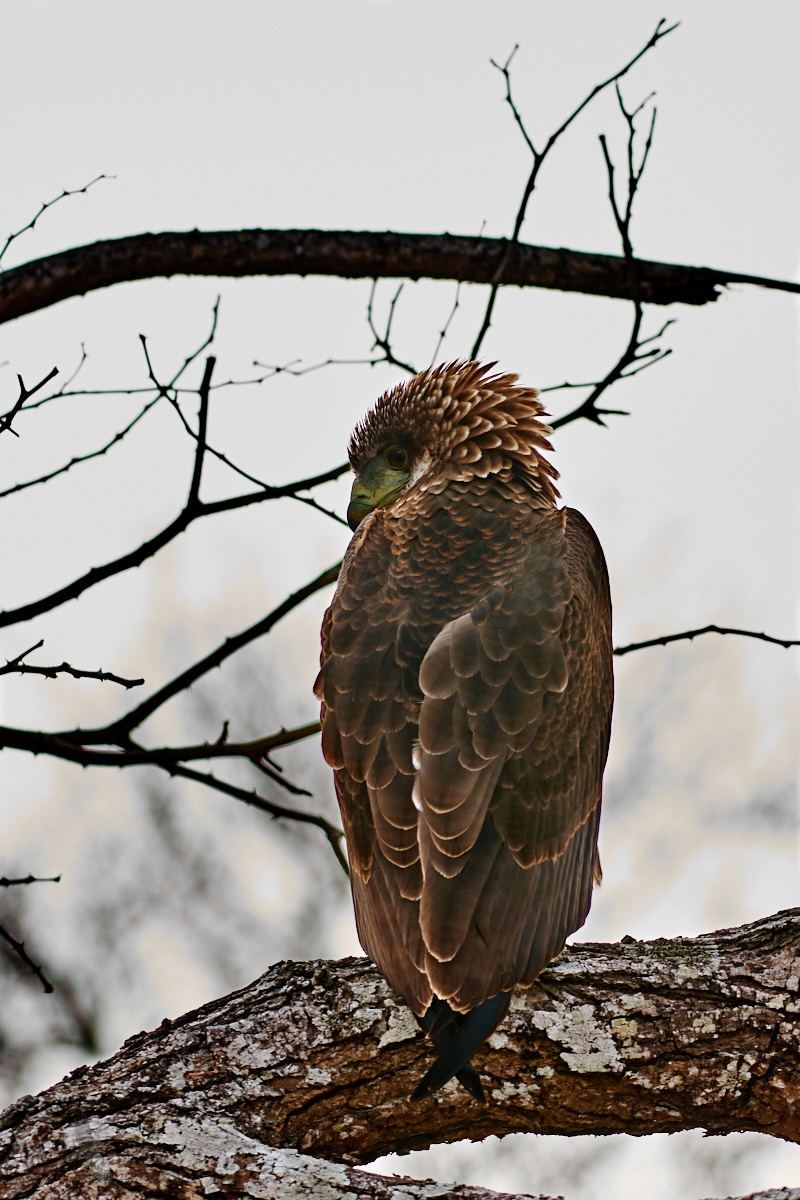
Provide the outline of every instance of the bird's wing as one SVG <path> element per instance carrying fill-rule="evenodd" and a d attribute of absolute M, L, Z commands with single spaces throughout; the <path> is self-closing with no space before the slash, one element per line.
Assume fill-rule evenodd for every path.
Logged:
<path fill-rule="evenodd" d="M 445 626 L 429 648 L 419 674 L 424 698 L 419 719 L 419 769 L 413 790 L 419 813 L 418 835 L 424 879 L 420 900 L 420 923 L 427 951 L 425 969 L 436 992 L 462 1011 L 516 982 L 530 982 L 587 916 L 596 864 L 596 839 L 602 777 L 609 737 L 612 690 L 609 595 L 603 554 L 589 524 L 578 513 L 564 509 L 543 519 L 515 576 L 504 585 L 496 585 L 472 610 Z"/>
<path fill-rule="evenodd" d="M 408 601 L 394 592 L 391 585 L 393 548 L 381 522 L 367 517 L 352 540 L 341 571 L 335 597 L 323 621 L 321 669 L 314 688 L 322 703 L 322 742 L 325 759 L 332 766 L 349 855 L 357 924 L 362 944 L 393 985 L 420 1015 L 426 1011 L 432 995 L 424 971 L 424 950 L 417 915 L 422 880 L 412 788 L 415 771 L 411 757 L 417 734 L 418 701 L 405 696 L 402 669 L 397 658 L 398 632 L 408 611 Z M 365 552 L 358 554 L 369 534 Z"/>
<path fill-rule="evenodd" d="M 421 693 L 409 696 L 406 641 L 415 637 L 408 623 L 408 597 L 392 589 L 392 545 L 367 518 L 348 551 L 336 596 L 323 625 L 322 667 L 316 689 L 323 702 L 323 751 L 334 772 L 351 861 L 357 923 L 363 946 L 418 1015 L 425 1012 L 434 990 L 464 1012 L 500 989 L 533 979 L 586 917 L 591 894 L 602 771 L 607 747 L 611 699 L 610 606 L 602 552 L 588 524 L 576 513 L 564 509 L 541 519 L 515 573 L 443 628 L 424 655 L 419 675 Z M 369 555 L 356 553 L 370 530 Z"/>

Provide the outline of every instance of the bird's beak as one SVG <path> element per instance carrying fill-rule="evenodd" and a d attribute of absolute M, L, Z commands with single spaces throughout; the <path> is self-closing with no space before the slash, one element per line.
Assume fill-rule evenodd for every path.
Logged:
<path fill-rule="evenodd" d="M 347 520 L 351 529 L 355 530 L 364 518 L 375 509 L 387 506 L 392 503 L 408 484 L 409 476 L 407 471 L 394 471 L 377 459 L 373 459 L 354 482 L 351 491 L 351 496 L 347 511 Z"/>
<path fill-rule="evenodd" d="M 374 497 L 374 493 L 362 485 L 359 480 L 355 480 L 351 490 L 351 496 L 347 511 L 347 522 L 353 532 L 365 517 L 377 506 Z"/>

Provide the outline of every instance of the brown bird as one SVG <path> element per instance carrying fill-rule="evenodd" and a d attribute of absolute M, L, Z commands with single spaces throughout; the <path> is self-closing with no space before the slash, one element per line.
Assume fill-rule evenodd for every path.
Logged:
<path fill-rule="evenodd" d="M 493 365 L 459 362 L 423 372 L 383 395 L 352 435 L 348 455 L 356 475 L 347 517 L 354 531 L 322 629 L 321 669 L 314 689 L 322 701 L 323 753 L 333 771 L 348 846 L 357 927 L 362 945 L 432 1038 L 439 1055 L 414 1095 L 425 1095 L 455 1076 L 481 1100 L 484 1092 L 469 1059 L 504 1016 L 514 985 L 529 986 L 585 920 L 600 873 L 597 835 L 613 698 L 609 587 L 602 549 L 589 523 L 575 509 L 557 508 L 556 471 L 541 452 L 551 449 L 536 390 L 517 386 L 517 375 L 490 374 Z"/>

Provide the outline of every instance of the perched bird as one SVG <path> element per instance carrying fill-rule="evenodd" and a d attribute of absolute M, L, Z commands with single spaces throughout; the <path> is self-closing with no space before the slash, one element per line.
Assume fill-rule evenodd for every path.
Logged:
<path fill-rule="evenodd" d="M 557 507 L 556 471 L 541 452 L 550 449 L 537 392 L 477 362 L 457 362 L 420 373 L 382 396 L 351 436 L 349 456 L 355 476 L 347 518 L 354 531 L 322 629 L 321 669 L 314 689 L 322 702 L 322 751 L 334 774 L 349 854 L 356 921 L 362 945 L 429 1034 L 439 1055 L 414 1095 L 431 1093 L 455 1075 L 479 1100 L 484 1092 L 470 1057 L 505 1015 L 514 985 L 529 986 L 585 920 L 599 873 L 597 834 L 613 697 L 609 587 L 602 549 L 589 523 L 575 510 Z"/>

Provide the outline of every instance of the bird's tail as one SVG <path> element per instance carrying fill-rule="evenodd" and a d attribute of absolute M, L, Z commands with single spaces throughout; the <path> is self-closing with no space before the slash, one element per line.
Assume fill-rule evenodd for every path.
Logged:
<path fill-rule="evenodd" d="M 480 1078 L 470 1062 L 472 1056 L 494 1030 L 507 1012 L 510 1000 L 510 992 L 501 992 L 465 1014 L 455 1012 L 446 1001 L 438 998 L 434 999 L 425 1016 L 418 1020 L 432 1041 L 438 1053 L 436 1061 L 423 1078 L 413 1094 L 412 1099 L 419 1099 L 437 1090 L 454 1077 L 480 1102 L 485 1102 L 485 1097 Z"/>

